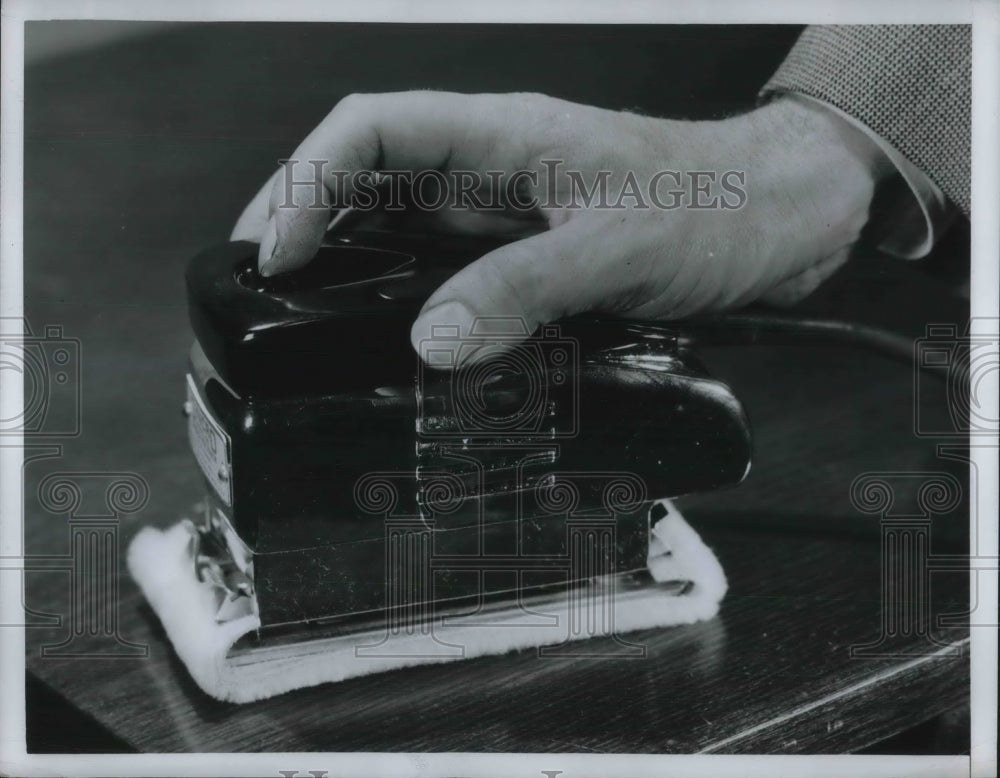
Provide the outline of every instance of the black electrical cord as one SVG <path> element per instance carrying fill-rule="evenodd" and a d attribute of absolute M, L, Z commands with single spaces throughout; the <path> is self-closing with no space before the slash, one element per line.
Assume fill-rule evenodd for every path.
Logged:
<path fill-rule="evenodd" d="M 943 371 L 929 370 L 915 359 L 915 345 L 913 340 L 897 333 L 880 328 L 848 321 L 802 317 L 769 313 L 738 313 L 688 319 L 678 325 L 683 334 L 679 338 L 679 345 L 692 346 L 714 346 L 755 344 L 778 345 L 796 345 L 813 344 L 818 341 L 862 347 L 911 366 L 915 365 L 938 378 L 945 378 Z"/>

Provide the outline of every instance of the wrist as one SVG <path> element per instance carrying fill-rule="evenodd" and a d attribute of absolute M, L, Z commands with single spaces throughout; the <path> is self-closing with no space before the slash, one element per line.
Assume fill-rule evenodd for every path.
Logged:
<path fill-rule="evenodd" d="M 895 166 L 874 138 L 855 123 L 847 119 L 836 110 L 820 101 L 812 100 L 793 93 L 788 93 L 775 101 L 776 107 L 794 122 L 798 122 L 811 141 L 829 145 L 832 152 L 847 156 L 859 164 L 862 169 L 867 171 L 873 183 L 877 185 L 896 172 Z"/>
<path fill-rule="evenodd" d="M 783 209 L 783 228 L 800 232 L 812 245 L 818 258 L 856 242 L 869 218 L 869 212 L 876 190 L 882 181 L 894 173 L 894 168 L 882 150 L 863 132 L 826 108 L 786 95 L 742 117 L 746 124 L 743 131 L 748 141 L 747 156 L 753 163 L 747 176 L 751 199 L 755 189 Z"/>

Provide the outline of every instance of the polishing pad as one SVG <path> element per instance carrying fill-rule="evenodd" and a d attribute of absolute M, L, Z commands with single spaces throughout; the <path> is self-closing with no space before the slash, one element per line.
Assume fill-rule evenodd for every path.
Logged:
<path fill-rule="evenodd" d="M 647 577 L 625 585 L 620 577 L 606 575 L 537 602 L 518 598 L 499 609 L 437 615 L 431 613 L 417 625 L 368 625 L 332 636 L 294 635 L 274 644 L 253 644 L 260 622 L 253 610 L 226 614 L 218 586 L 197 576 L 188 521 L 181 521 L 164 531 L 147 527 L 140 531 L 128 548 L 127 565 L 191 676 L 207 694 L 220 700 L 242 703 L 263 699 L 296 689 L 416 665 L 447 662 L 530 649 L 542 656 L 586 654 L 589 646 L 614 638 L 623 650 L 644 651 L 621 636 L 631 631 L 685 624 L 714 618 L 728 585 L 718 560 L 671 502 L 662 499 L 654 515 L 663 515 L 650 529 Z"/>

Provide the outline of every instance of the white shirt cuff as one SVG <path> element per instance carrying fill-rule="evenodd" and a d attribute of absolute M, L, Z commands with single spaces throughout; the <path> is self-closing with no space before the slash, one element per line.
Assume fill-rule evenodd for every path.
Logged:
<path fill-rule="evenodd" d="M 901 198 L 900 202 L 894 203 L 891 212 L 887 217 L 889 224 L 877 248 L 895 257 L 906 259 L 919 259 L 929 254 L 936 241 L 944 232 L 956 216 L 957 210 L 948 200 L 938 186 L 883 138 L 854 117 L 831 104 L 811 96 L 795 92 L 787 94 L 807 103 L 823 108 L 833 113 L 862 132 L 881 150 L 903 178 L 913 196 Z"/>

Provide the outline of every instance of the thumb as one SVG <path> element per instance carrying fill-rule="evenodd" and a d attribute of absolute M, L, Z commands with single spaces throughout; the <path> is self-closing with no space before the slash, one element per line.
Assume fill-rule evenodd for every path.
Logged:
<path fill-rule="evenodd" d="M 450 337 L 465 339 L 471 336 L 504 335 L 504 342 L 512 345 L 530 334 L 541 324 L 600 306 L 604 301 L 604 286 L 582 249 L 582 235 L 569 223 L 558 228 L 506 245 L 487 254 L 459 271 L 431 295 L 411 329 L 411 344 L 423 356 L 421 345 L 447 331 Z M 464 352 L 464 359 L 474 360 L 475 351 Z"/>
<path fill-rule="evenodd" d="M 795 275 L 779 283 L 762 295 L 760 299 L 769 304 L 777 306 L 789 306 L 798 302 L 813 292 L 842 266 L 850 257 L 852 246 L 848 245 L 839 249 L 831 255 L 812 265 Z"/>

